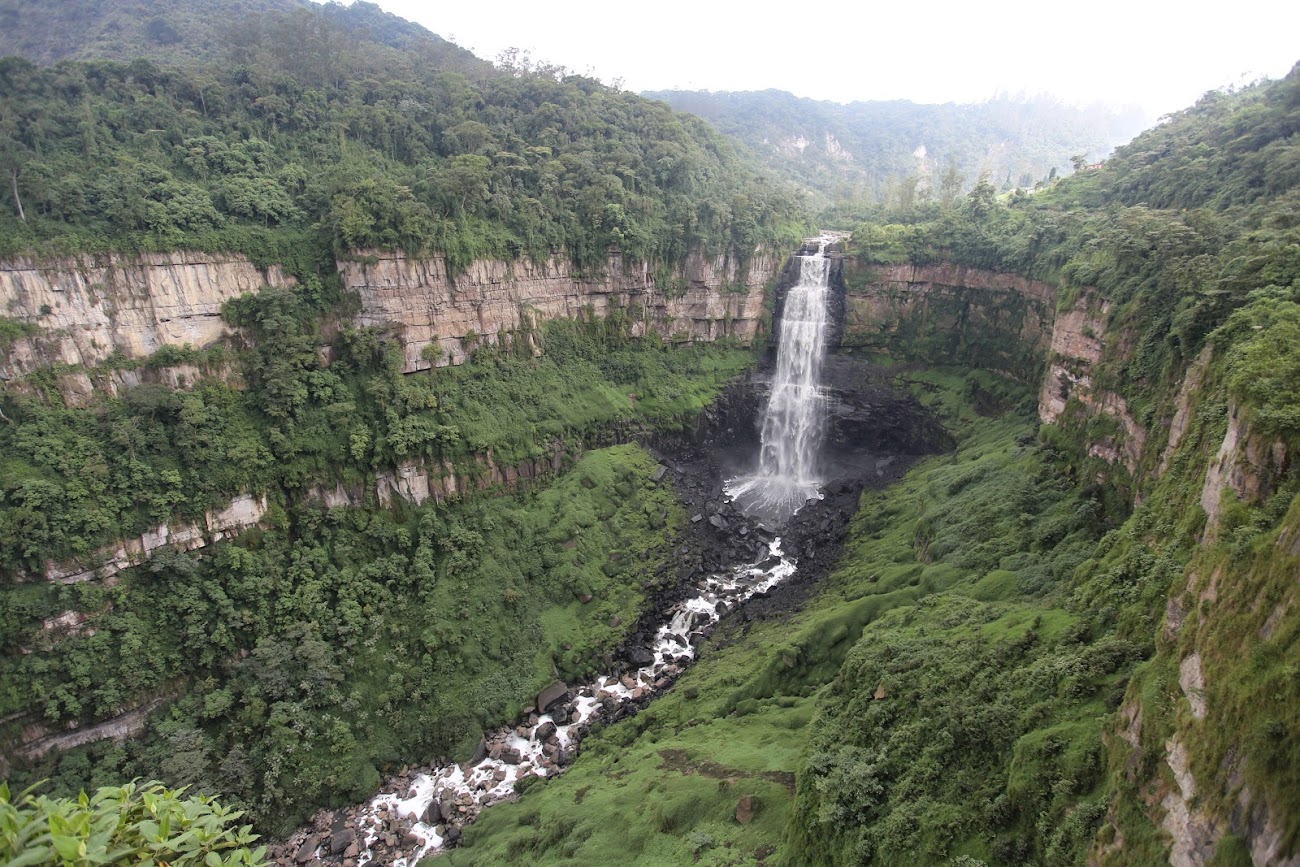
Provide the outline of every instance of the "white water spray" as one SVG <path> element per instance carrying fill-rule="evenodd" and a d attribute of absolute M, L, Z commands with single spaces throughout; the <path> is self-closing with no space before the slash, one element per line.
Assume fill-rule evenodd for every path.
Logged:
<path fill-rule="evenodd" d="M 610 675 L 569 691 L 574 697 L 567 723 L 559 724 L 541 707 L 526 727 L 506 726 L 485 738 L 495 748 L 476 764 L 448 764 L 417 775 L 405 789 L 376 795 L 357 816 L 358 866 L 384 863 L 396 867 L 408 867 L 444 848 L 448 826 L 468 823 L 483 809 L 498 802 L 516 800 L 515 783 L 530 776 L 548 777 L 564 771 L 549 759 L 542 728 L 547 727 L 565 751 L 573 749 L 604 706 L 634 701 L 661 691 L 679 675 L 685 662 L 695 659 L 698 638 L 725 613 L 755 594 L 770 590 L 795 572 L 796 563 L 783 553 L 779 537 L 769 544 L 765 560 L 705 578 L 695 594 L 670 608 L 668 622 L 660 626 L 651 645 L 652 662 L 620 678 Z M 406 840 L 403 856 L 377 861 L 379 839 L 389 833 Z M 400 831 L 392 822 L 395 816 L 405 817 Z M 503 754 L 507 749 L 515 754 L 506 760 Z M 319 858 L 320 848 L 309 854 Z"/>
<path fill-rule="evenodd" d="M 792 515 L 810 499 L 820 499 L 818 465 L 826 413 L 825 398 L 819 385 L 825 352 L 829 304 L 829 261 L 824 252 L 829 239 L 822 237 L 815 255 L 800 256 L 800 276 L 797 284 L 788 290 L 780 326 L 776 369 L 763 422 L 758 472 L 728 481 L 726 490 L 743 512 L 779 523 Z"/>

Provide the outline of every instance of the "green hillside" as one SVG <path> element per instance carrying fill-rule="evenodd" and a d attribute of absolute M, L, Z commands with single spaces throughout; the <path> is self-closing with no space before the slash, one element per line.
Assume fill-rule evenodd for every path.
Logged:
<path fill-rule="evenodd" d="M 681 679 L 628 719 L 594 726 L 565 775 L 527 781 L 517 802 L 492 806 L 436 864 L 1010 865 L 1290 864 L 1300 852 L 1300 74 L 1202 98 L 1095 164 L 1128 122 L 1040 101 L 958 106 L 820 103 L 779 94 L 659 94 L 684 112 L 561 69 L 491 66 L 371 4 L 318 7 L 295 1 L 0 3 L 0 54 L 0 105 L 0 257 L 7 288 L 153 252 L 230 251 L 287 276 L 204 312 L 222 330 L 210 345 L 115 353 L 95 368 L 38 353 L 54 307 L 0 310 L 0 784 L 0 859 L 10 864 L 261 864 L 252 835 L 286 838 L 318 814 L 362 802 L 401 767 L 468 758 L 484 733 L 519 717 L 546 684 L 609 672 L 661 595 L 696 581 L 705 514 L 666 478 L 648 447 L 709 449 L 701 414 L 736 433 L 749 419 L 709 405 L 766 353 L 730 338 L 731 301 L 750 296 L 721 273 L 682 306 L 701 332 L 663 338 L 603 280 L 617 251 L 671 303 L 688 291 L 678 268 L 695 252 L 749 257 L 795 249 L 815 208 L 854 228 L 836 253 L 843 365 L 868 397 L 896 386 L 940 419 L 954 446 L 852 502 L 824 503 L 848 529 L 835 565 L 724 619 Z M 445 299 L 417 280 L 377 278 L 378 290 L 479 328 L 486 307 L 512 304 L 517 270 L 567 259 L 551 319 L 523 308 L 512 334 L 467 336 L 465 363 L 406 374 L 402 325 L 363 326 L 347 265 L 378 267 L 379 251 L 404 251 L 415 270 L 445 261 L 454 279 L 482 257 L 506 260 L 480 287 L 448 279 Z M 84 560 L 216 512 L 241 495 L 266 504 L 258 523 L 190 550 L 181 537 L 111 574 L 68 579 L 50 565 Z M 93 285 L 78 329 L 117 317 L 135 286 Z M 759 338 L 779 308 L 776 280 L 752 291 Z M 401 496 L 404 470 L 454 488 Z M 284 862 L 317 857 L 273 846 Z"/>
<path fill-rule="evenodd" d="M 702 121 L 579 76 L 562 73 L 484 74 L 432 37 L 410 49 L 411 36 L 368 24 L 378 11 L 355 6 L 337 15 L 247 17 L 229 61 L 218 66 L 97 61 L 38 67 L 14 57 L 0 62 L 0 167 L 7 178 L 0 220 L 0 253 L 193 249 L 242 251 L 262 261 L 378 247 L 444 251 L 459 267 L 475 257 L 541 257 L 563 250 L 580 264 L 601 263 L 612 246 L 641 261 L 677 262 L 691 249 L 751 251 L 760 242 L 787 246 L 801 228 L 802 206 L 794 188 L 749 164 Z M 404 47 L 379 49 L 358 35 L 378 33 Z"/>
<path fill-rule="evenodd" d="M 348 5 L 297 0 L 177 0 L 161 3 L 154 0 L 113 0 L 106 2 L 33 3 L 26 0 L 0 1 L 0 56 L 16 55 L 45 66 L 64 60 L 114 60 L 124 62 L 145 58 L 164 63 L 223 63 L 269 53 L 318 53 L 320 61 L 331 61 L 342 54 L 365 51 L 389 61 L 405 53 L 411 59 L 481 75 L 490 73 L 492 66 L 420 26 L 383 11 L 378 5 L 361 0 Z"/>
<path fill-rule="evenodd" d="M 884 202 L 905 209 L 928 200 L 949 202 L 985 177 L 998 189 L 1031 188 L 1037 183 L 1072 168 L 1072 157 L 1083 156 L 1088 163 L 1096 162 L 1140 130 L 1146 121 L 1136 110 L 1115 111 L 1097 106 L 1086 110 L 1067 106 L 1050 98 L 1016 99 L 1001 97 L 977 104 L 922 105 L 903 100 L 839 103 L 801 98 L 774 89 L 760 92 L 719 92 L 663 91 L 644 94 L 708 119 L 722 132 L 742 142 L 769 166 L 822 193 L 828 206 L 859 200 L 870 203 Z"/>

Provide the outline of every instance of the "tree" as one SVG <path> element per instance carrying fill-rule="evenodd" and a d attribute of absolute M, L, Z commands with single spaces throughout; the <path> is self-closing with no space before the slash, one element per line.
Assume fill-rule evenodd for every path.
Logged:
<path fill-rule="evenodd" d="M 963 178 L 958 168 L 955 158 L 950 157 L 947 169 L 941 181 L 940 188 L 940 204 L 945 210 L 952 208 L 960 194 L 963 183 Z"/>
<path fill-rule="evenodd" d="M 987 175 L 981 175 L 978 182 L 968 195 L 967 200 L 967 209 L 972 217 L 979 218 L 984 216 L 991 212 L 996 203 L 997 191 L 989 181 Z"/>

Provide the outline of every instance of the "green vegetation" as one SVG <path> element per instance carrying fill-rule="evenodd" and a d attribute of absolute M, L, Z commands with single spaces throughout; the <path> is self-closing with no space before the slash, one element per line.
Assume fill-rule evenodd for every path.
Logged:
<path fill-rule="evenodd" d="M 531 326 L 476 348 L 469 364 L 404 377 L 400 350 L 374 330 L 349 327 L 354 300 L 342 293 L 334 262 L 376 247 L 444 255 L 454 272 L 478 257 L 570 257 L 586 275 L 605 269 L 611 249 L 667 274 L 692 251 L 751 253 L 762 243 L 784 248 L 804 227 L 795 189 L 752 167 L 703 122 L 564 70 L 506 57 L 499 70 L 365 3 L 344 7 L 258 0 L 231 10 L 229 27 L 208 9 L 181 2 L 143 21 L 113 4 L 7 10 L 83 36 L 81 43 L 46 46 L 58 56 L 103 58 L 107 32 L 121 60 L 60 61 L 42 69 L 14 56 L 0 61 L 0 256 L 189 250 L 234 251 L 297 276 L 297 290 L 261 292 L 228 302 L 222 315 L 240 336 L 220 348 L 168 348 L 149 359 L 112 358 L 102 370 L 45 368 L 9 385 L 0 399 L 0 653 L 0 739 L 16 782 L 47 778 L 55 796 L 137 775 L 218 795 L 246 810 L 259 828 L 283 833 L 318 807 L 366 797 L 389 764 L 465 752 L 552 677 L 579 678 L 619 643 L 649 594 L 673 573 L 670 550 L 682 517 L 673 496 L 649 482 L 654 463 L 639 448 L 585 449 L 685 425 L 754 355 L 726 343 L 703 348 L 632 339 L 632 312 Z M 195 523 L 243 493 L 266 497 L 270 508 L 258 527 L 194 556 L 166 549 L 112 581 L 60 586 L 39 580 L 50 562 L 94 564 L 103 553 L 162 524 Z M 140 737 L 28 758 L 14 749 L 37 723 L 51 732 L 159 705 Z M 147 382 L 69 409 L 59 392 L 60 377 L 183 365 L 199 369 L 185 391 Z M 381 506 L 375 491 L 399 468 L 454 480 L 460 496 Z M 509 496 L 482 488 L 514 472 L 537 480 Z M 35 333 L 31 324 L 0 318 L 0 347 Z M 339 491 L 350 505 L 325 509 L 321 493 Z"/>
<path fill-rule="evenodd" d="M 1296 184 L 1291 174 L 1298 150 L 1291 118 L 1300 103 L 1299 68 L 1286 78 L 1227 95 L 1214 93 L 1118 150 L 1101 170 L 1079 172 L 1034 195 L 1015 194 L 998 202 L 991 187 L 978 187 L 946 209 L 936 204 L 893 215 L 901 219 L 888 225 L 866 224 L 855 231 L 854 253 L 862 270 L 893 262 L 945 262 L 1019 273 L 1060 287 L 1058 305 L 1071 306 L 1087 289 L 1091 302 L 1113 304 L 1107 358 L 1092 374 L 1098 387 L 1122 395 L 1143 425 L 1159 417 L 1158 399 L 1169 400 L 1183 372 L 1217 331 L 1220 347 L 1260 327 L 1253 340 L 1233 350 L 1234 393 L 1258 413 L 1271 432 L 1294 432 L 1296 421 L 1288 411 L 1292 304 L 1300 290 L 1300 223 L 1295 219 Z M 1261 379 L 1254 374 L 1278 362 L 1277 376 Z M 1193 150 L 1197 154 L 1194 171 L 1186 161 Z M 1218 142 L 1216 149 L 1198 143 Z"/>
<path fill-rule="evenodd" d="M 104 787 L 88 798 L 84 792 L 75 799 L 57 799 L 24 793 L 12 800 L 8 786 L 0 782 L 0 854 L 8 865 L 136 865 L 171 864 L 180 867 L 256 867 L 265 863 L 265 847 L 250 850 L 257 837 L 247 825 L 236 828 L 233 823 L 243 814 L 224 808 L 208 797 L 182 798 L 180 791 L 171 791 L 156 783 L 132 783 L 119 787 Z"/>
<path fill-rule="evenodd" d="M 327 357 L 319 351 L 323 323 L 338 302 L 325 283 L 307 279 L 298 291 L 266 291 L 231 301 L 224 314 L 249 340 L 217 361 L 238 364 L 244 390 L 204 377 L 188 393 L 142 384 L 88 408 L 66 409 L 34 379 L 35 392 L 6 394 L 0 444 L 6 474 L 0 506 L 0 554 L 7 569 L 43 572 L 48 557 L 84 556 L 163 521 L 196 517 L 244 491 L 267 495 L 272 506 L 262 526 L 197 558 L 162 549 L 146 564 L 123 573 L 116 585 L 9 584 L 0 595 L 0 711 L 10 740 L 30 721 L 56 726 L 100 720 L 160 698 L 166 707 L 138 740 L 75 749 L 15 768 L 16 780 L 50 779 L 57 794 L 133 776 L 156 777 L 240 804 L 261 828 L 284 832 L 314 809 L 367 796 L 387 763 L 471 750 L 483 729 L 511 716 L 551 677 L 576 678 L 596 667 L 638 615 L 646 594 L 674 573 L 669 553 L 682 517 L 672 494 L 649 483 L 654 462 L 634 446 L 583 454 L 584 444 L 686 424 L 723 384 L 752 361 L 752 353 L 721 345 L 676 347 L 629 337 L 626 317 L 560 322 L 479 349 L 467 364 L 403 377 L 399 350 L 368 330 L 340 329 Z M 465 495 L 451 502 L 377 508 L 376 476 L 405 461 L 436 477 L 447 469 L 472 491 L 490 467 L 528 464 L 541 474 L 534 487 L 511 498 Z M 324 509 L 314 488 L 351 490 L 352 507 Z M 70 610 L 86 622 L 67 631 L 42 625 Z"/>
<path fill-rule="evenodd" d="M 107 3 L 68 2 L 57 5 L 15 2 L 4 9 L 0 37 L 0 55 L 19 55 L 44 66 L 66 60 L 114 60 L 128 63 L 140 58 L 169 63 L 221 63 L 236 55 L 241 61 L 257 54 L 276 52 L 288 63 L 319 70 L 333 58 L 352 53 L 370 55 L 372 68 L 395 63 L 424 64 L 456 68 L 468 74 L 490 74 L 490 65 L 420 26 L 382 11 L 375 3 L 319 4 L 301 0 L 175 0 L 162 9 L 136 0 L 117 0 Z"/>
<path fill-rule="evenodd" d="M 513 497 L 473 498 L 455 505 L 377 509 L 298 505 L 261 531 L 252 531 L 198 559 L 163 550 L 111 588 L 95 585 L 23 587 L 5 596 L 6 649 L 22 641 L 38 652 L 7 655 L 0 673 L 5 711 L 34 711 L 50 723 L 102 717 L 155 694 L 175 698 L 140 738 L 54 754 L 20 772 L 17 780 L 50 778 L 56 793 L 146 773 L 236 802 L 263 828 L 284 834 L 316 807 L 364 799 L 379 782 L 378 767 L 423 756 L 469 753 L 485 728 L 512 717 L 550 678 L 585 675 L 623 640 L 617 623 L 634 623 L 647 593 L 674 575 L 670 552 L 683 515 L 671 494 L 648 482 L 655 462 L 633 445 L 589 453 L 553 485 Z M 60 636 L 41 632 L 41 620 L 65 609 L 87 612 L 91 628 Z"/>
<path fill-rule="evenodd" d="M 926 375 L 912 381 L 919 392 L 947 414 L 964 439 L 955 455 L 926 461 L 890 490 L 865 493 L 841 567 L 790 622 L 726 623 L 703 659 L 667 694 L 635 718 L 590 736 L 574 769 L 513 805 L 492 808 L 467 832 L 465 848 L 451 855 L 451 864 L 500 864 L 525 855 L 534 863 L 603 863 L 621 849 L 646 865 L 684 863 L 757 864 L 779 850 L 787 863 L 860 863 L 870 852 L 889 863 L 932 862 L 962 851 L 990 857 L 988 839 L 1003 838 L 1002 857 L 1033 858 L 1034 852 L 1014 850 L 1043 824 L 1043 848 L 1076 846 L 1095 827 L 1096 809 L 1079 815 L 1070 796 L 1095 791 L 1105 771 L 1099 731 L 1089 723 L 1116 702 L 1138 649 L 1119 638 L 1093 639 L 1108 632 L 1091 616 L 1062 605 L 1071 576 L 1109 524 L 1095 495 L 1060 472 L 1052 448 L 1035 444 L 1025 418 L 981 419 L 962 398 L 977 379 L 1015 405 L 1020 391 L 983 374 Z M 742 794 L 760 805 L 753 822 L 742 828 L 733 817 Z M 972 535 L 988 543 L 969 547 Z"/>
<path fill-rule="evenodd" d="M 851 248 L 860 269 L 895 262 L 945 262 L 1020 272 L 1059 287 L 1059 304 L 1108 302 L 1102 361 L 1088 369 L 1095 391 L 1120 395 L 1149 436 L 1134 475 L 1099 458 L 1092 445 L 1116 434 L 1119 423 L 1072 399 L 1059 425 L 1036 428 L 1028 418 L 1034 397 L 992 374 L 1004 360 L 923 329 L 887 348 L 911 361 L 959 360 L 986 370 L 902 374 L 960 436 L 956 454 L 923 462 L 892 489 L 864 494 L 840 568 L 788 623 L 727 624 L 679 686 L 637 717 L 593 735 L 571 774 L 484 815 L 453 864 L 598 862 L 632 855 L 638 863 L 819 864 L 1160 864 L 1169 859 L 1160 798 L 1176 788 L 1168 752 L 1175 739 L 1186 751 L 1200 808 L 1230 824 L 1247 809 L 1267 812 L 1285 851 L 1293 851 L 1300 823 L 1294 574 L 1300 566 L 1300 478 L 1295 461 L 1296 304 L 1300 302 L 1293 183 L 1255 182 L 1293 163 L 1297 72 L 1284 81 L 1210 98 L 1122 150 L 1106 168 L 1073 176 L 1040 193 L 998 200 L 992 187 L 978 187 L 961 200 L 911 211 L 901 223 L 859 226 Z M 1201 491 L 1235 405 L 1249 429 L 1248 498 L 1226 487 L 1216 533 L 1208 539 Z M 1166 455 L 1162 431 L 1190 363 L 1204 352 L 1199 388 L 1184 395 L 1186 422 L 1177 449 Z M 1251 830 L 1239 822 L 1212 853 L 1215 864 L 1248 863 Z M 763 804 L 759 816 L 787 816 L 779 838 L 767 820 L 742 828 L 733 816 L 741 792 Z M 1188 172 L 1182 143 L 1220 141 Z M 1195 653 L 1206 686 L 1182 686 Z M 1204 718 L 1193 713 L 1188 696 L 1205 699 Z M 774 782 L 796 778 L 795 796 Z M 631 849 L 616 849 L 614 827 Z M 1170 160 L 1152 156 L 1167 143 Z"/>
<path fill-rule="evenodd" d="M 451 466 L 472 478 L 485 472 L 477 456 L 489 456 L 501 467 L 550 456 L 585 441 L 603 440 L 611 424 L 631 429 L 680 426 L 753 358 L 749 352 L 721 345 L 677 347 L 629 338 L 627 318 L 551 322 L 530 337 L 548 351 L 533 359 L 527 334 L 516 334 L 507 347 L 482 346 L 471 364 L 403 377 L 400 350 L 383 343 L 374 330 L 342 328 L 332 346 L 333 362 L 322 362 L 320 328 L 336 299 L 314 278 L 294 291 L 265 291 L 229 302 L 224 315 L 247 334 L 253 346 L 235 354 L 246 390 L 205 376 L 187 393 L 150 383 L 134 387 L 90 410 L 64 408 L 52 385 L 32 393 L 8 392 L 2 406 L 10 424 L 0 425 L 0 567 L 43 572 L 46 560 L 82 556 L 176 516 L 194 519 L 243 492 L 298 497 L 316 484 L 361 485 L 377 471 L 404 462 Z"/>
<path fill-rule="evenodd" d="M 829 207 L 822 222 L 839 225 L 862 209 L 881 205 L 903 211 L 931 202 L 946 205 L 986 177 L 1002 191 L 1030 187 L 1067 169 L 1076 155 L 1091 154 L 1095 161 L 1140 130 L 1146 121 L 1133 110 L 1117 113 L 1072 108 L 1047 98 L 1024 100 L 997 98 L 978 104 L 922 105 L 903 100 L 856 102 L 847 105 L 796 97 L 780 91 L 718 92 L 663 91 L 644 94 L 710 120 L 724 133 L 739 140 L 775 170 L 820 193 Z"/>
<path fill-rule="evenodd" d="M 403 376 L 400 346 L 353 321 L 334 261 L 380 248 L 444 254 L 454 272 L 477 257 L 570 257 L 583 274 L 599 273 L 615 249 L 665 275 L 690 252 L 781 248 L 804 224 L 801 195 L 754 167 L 702 121 L 514 54 L 493 69 L 367 5 L 318 10 L 253 0 L 229 39 L 204 36 L 193 4 L 181 4 L 123 35 L 123 46 L 218 44 L 180 68 L 149 60 L 0 64 L 0 255 L 187 249 L 237 251 L 295 274 L 299 288 L 235 298 L 222 313 L 239 337 L 213 350 L 176 349 L 92 371 L 47 369 L 5 386 L 0 404 L 0 738 L 16 786 L 47 780 L 49 795 L 0 800 L 0 853 L 30 862 L 256 863 L 250 829 L 230 827 L 242 809 L 260 831 L 283 834 L 319 807 L 363 799 L 392 766 L 469 752 L 484 729 L 514 716 L 550 678 L 579 679 L 602 667 L 654 591 L 673 578 L 683 511 L 638 446 L 591 447 L 684 426 L 754 354 L 726 345 L 676 347 L 633 337 L 632 310 L 532 326 L 475 348 L 468 364 Z M 838 568 L 786 619 L 723 624 L 698 666 L 639 716 L 593 732 L 572 771 L 484 814 L 449 864 L 551 863 L 738 864 L 1155 864 L 1168 859 L 1160 799 L 1178 789 L 1168 755 L 1182 749 L 1198 784 L 1194 806 L 1228 829 L 1211 863 L 1244 863 L 1257 825 L 1278 828 L 1283 849 L 1300 845 L 1300 670 L 1294 574 L 1300 567 L 1300 253 L 1299 68 L 1284 80 L 1206 97 L 1093 168 L 1026 192 L 1057 160 L 1054 141 L 1031 142 L 1030 161 L 976 180 L 999 106 L 963 114 L 955 143 L 932 138 L 923 172 L 911 155 L 931 115 L 915 106 L 819 108 L 796 101 L 761 122 L 737 99 L 718 97 L 742 134 L 810 138 L 810 157 L 773 157 L 805 184 L 836 159 L 832 140 L 855 154 L 854 169 L 827 173 L 836 218 L 865 217 L 850 244 L 850 287 L 883 265 L 944 263 L 1019 273 L 1056 287 L 1058 308 L 1097 311 L 1103 356 L 1084 373 L 1107 409 L 1073 396 L 1056 424 L 1039 427 L 1033 413 L 1040 358 L 1017 342 L 1014 301 L 980 323 L 970 292 L 885 336 L 849 331 L 849 349 L 899 356 L 898 378 L 945 418 L 959 445 L 862 500 Z M 191 555 L 166 548 L 110 581 L 63 585 L 37 579 L 49 561 L 83 560 L 166 521 L 196 520 L 244 492 L 268 498 L 260 526 Z M 66 409 L 57 377 L 183 364 L 201 371 L 189 391 L 146 383 Z M 35 755 L 18 750 L 38 725 L 50 733 L 156 707 L 139 736 Z M 459 496 L 380 500 L 381 483 L 398 470 L 456 479 Z M 1131 468 L 1109 463 L 1106 449 L 1131 426 L 1142 450 Z M 154 785 L 77 793 L 135 776 L 205 793 L 190 802 Z M 1231 424 L 1245 460 L 1205 480 Z M 34 325 L 0 317 L 0 349 L 32 335 Z M 489 491 L 493 471 L 540 476 L 520 489 Z M 86 19 L 87 32 L 110 33 L 120 10 L 106 6 Z M 853 130 L 874 112 L 892 117 L 882 141 Z M 1182 439 L 1171 450 L 1163 433 L 1177 415 Z M 1200 386 L 1181 388 L 1194 362 Z"/>
<path fill-rule="evenodd" d="M 588 268 L 604 268 L 611 247 L 640 262 L 677 263 L 693 248 L 750 255 L 759 243 L 786 249 L 803 227 L 801 205 L 792 187 L 755 170 L 703 121 L 562 70 L 517 63 L 467 76 L 463 59 L 436 52 L 375 50 L 374 39 L 354 41 L 349 16 L 303 10 L 298 14 L 248 18 L 220 66 L 174 67 L 148 61 L 64 63 L 42 69 L 14 56 L 0 62 L 0 165 L 5 176 L 0 255 L 173 249 L 234 250 L 259 260 L 318 265 L 337 254 L 375 248 L 444 252 L 454 270 L 479 257 L 546 259 L 557 252 Z"/>

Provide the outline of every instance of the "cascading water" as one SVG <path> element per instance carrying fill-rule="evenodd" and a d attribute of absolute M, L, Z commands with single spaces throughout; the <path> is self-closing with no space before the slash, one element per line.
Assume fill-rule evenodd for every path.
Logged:
<path fill-rule="evenodd" d="M 820 499 L 818 465 L 826 413 L 825 398 L 820 387 L 821 368 L 825 355 L 829 307 L 829 260 L 824 253 L 829 239 L 822 237 L 815 255 L 800 256 L 799 282 L 788 290 L 780 326 L 776 369 L 763 421 L 758 472 L 728 481 L 726 490 L 743 512 L 780 524 L 811 499 Z"/>

